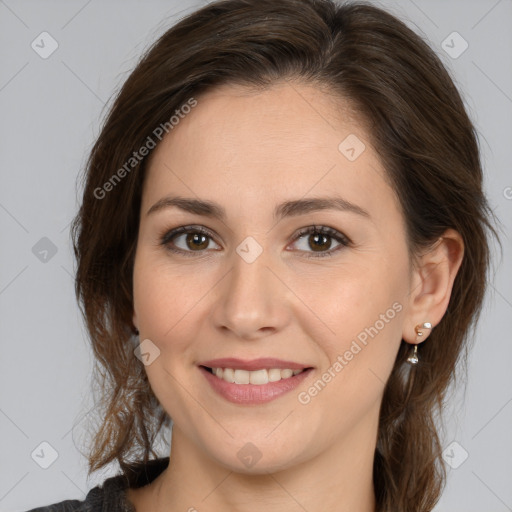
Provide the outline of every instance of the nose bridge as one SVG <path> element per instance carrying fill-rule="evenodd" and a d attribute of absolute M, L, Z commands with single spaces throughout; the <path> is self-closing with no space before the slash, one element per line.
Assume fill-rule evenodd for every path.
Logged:
<path fill-rule="evenodd" d="M 236 249 L 232 256 L 232 268 L 225 280 L 214 317 L 218 325 L 226 327 L 233 331 L 240 337 L 250 338 L 257 335 L 258 331 L 264 328 L 279 328 L 284 320 L 284 296 L 283 283 L 274 275 L 275 271 L 270 251 L 265 249 L 253 237 L 247 237 Z"/>

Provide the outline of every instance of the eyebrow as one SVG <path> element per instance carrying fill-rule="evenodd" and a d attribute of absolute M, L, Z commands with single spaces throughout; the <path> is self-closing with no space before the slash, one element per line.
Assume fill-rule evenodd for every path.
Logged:
<path fill-rule="evenodd" d="M 274 219 L 297 216 L 321 210 L 334 210 L 350 212 L 371 219 L 369 213 L 363 208 L 340 197 L 316 197 L 318 198 L 303 199 L 286 201 L 275 207 L 274 214 Z M 225 209 L 220 205 L 212 201 L 176 196 L 166 196 L 155 203 L 148 211 L 146 215 L 150 215 L 167 208 L 176 207 L 186 212 L 190 213 L 218 219 L 225 221 L 227 217 Z"/>

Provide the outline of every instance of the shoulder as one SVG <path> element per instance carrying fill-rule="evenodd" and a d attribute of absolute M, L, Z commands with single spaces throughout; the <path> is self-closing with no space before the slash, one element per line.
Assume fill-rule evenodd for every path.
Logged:
<path fill-rule="evenodd" d="M 26 512 L 74 512 L 78 511 L 83 510 L 82 508 L 84 501 L 74 500 L 68 500 L 46 506 L 35 508 Z"/>
<path fill-rule="evenodd" d="M 127 476 L 120 474 L 106 479 L 101 486 L 97 486 L 91 489 L 87 494 L 84 500 L 67 500 L 37 508 L 32 509 L 26 512 L 136 512 L 133 506 L 128 500 L 126 494 L 126 488 L 131 487 L 137 488 L 146 485 L 156 478 L 168 465 L 169 461 L 169 457 L 152 460 L 145 464 L 134 464 L 130 469 L 130 474 Z"/>
<path fill-rule="evenodd" d="M 124 490 L 127 486 L 125 479 L 121 476 L 116 476 L 106 479 L 101 486 L 96 486 L 88 492 L 84 500 L 67 500 L 33 509 L 27 512 L 104 512 L 106 501 L 120 502 Z M 123 508 L 111 508 L 112 511 L 126 512 Z"/>

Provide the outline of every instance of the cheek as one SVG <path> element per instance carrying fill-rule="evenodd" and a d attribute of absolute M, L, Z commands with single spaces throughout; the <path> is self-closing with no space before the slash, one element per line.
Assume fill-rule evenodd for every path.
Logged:
<path fill-rule="evenodd" d="M 151 339 L 162 350 L 172 346 L 181 339 L 186 339 L 185 330 L 189 329 L 196 324 L 190 321 L 194 314 L 195 309 L 208 288 L 208 284 L 204 276 L 200 276 L 197 272 L 187 271 L 187 265 L 173 266 L 160 255 L 156 256 L 148 252 L 137 255 L 134 268 L 134 307 L 139 324 L 139 329 L 144 337 Z"/>
<path fill-rule="evenodd" d="M 305 304 L 312 305 L 313 313 L 304 311 L 296 316 L 302 323 L 302 328 L 315 341 L 323 363 L 319 373 L 320 381 L 316 387 L 305 392 L 311 397 L 322 394 L 318 402 L 323 408 L 330 402 L 352 408 L 365 408 L 380 397 L 393 366 L 401 339 L 404 306 L 403 301 L 407 288 L 407 280 L 400 260 L 389 258 L 389 263 L 376 257 L 373 261 L 340 269 L 315 281 L 315 286 L 310 282 L 303 283 L 298 292 L 303 294 Z M 333 410 L 328 414 L 346 414 L 346 409 Z"/>
<path fill-rule="evenodd" d="M 189 369 L 184 362 L 190 359 L 186 356 L 190 348 L 190 340 L 198 337 L 197 331 L 199 323 L 194 320 L 198 310 L 197 306 L 205 292 L 204 279 L 192 272 L 188 274 L 184 266 L 173 266 L 163 257 L 148 250 L 142 250 L 136 257 L 133 276 L 134 296 L 134 308 L 137 315 L 141 339 L 148 339 L 158 347 L 159 355 L 151 364 L 144 367 L 151 387 L 160 402 L 173 419 L 184 422 L 190 421 L 194 413 L 194 402 L 190 403 L 187 394 L 183 394 L 180 383 L 187 382 Z M 186 387 L 194 396 L 198 395 L 189 382 Z"/>
<path fill-rule="evenodd" d="M 295 272 L 293 291 L 300 300 L 295 302 L 297 309 L 294 313 L 294 319 L 302 323 L 305 332 L 313 333 L 312 339 L 320 341 L 327 354 L 335 356 L 361 334 L 360 339 L 364 342 L 365 332 L 376 324 L 382 339 L 389 335 L 393 338 L 401 332 L 399 314 L 406 289 L 406 280 L 398 263 L 387 263 L 381 258 L 376 257 L 363 259 L 356 255 L 353 260 L 343 265 L 322 270 L 313 275 Z"/>

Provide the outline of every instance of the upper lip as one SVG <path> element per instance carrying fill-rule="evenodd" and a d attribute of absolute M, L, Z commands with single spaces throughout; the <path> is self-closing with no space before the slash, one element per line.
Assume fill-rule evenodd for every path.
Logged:
<path fill-rule="evenodd" d="M 250 360 L 244 360 L 236 358 L 220 358 L 202 362 L 198 365 L 213 368 L 221 368 L 240 369 L 250 371 L 262 369 L 269 369 L 273 368 L 298 370 L 309 368 L 309 365 L 273 358 L 261 358 Z"/>

